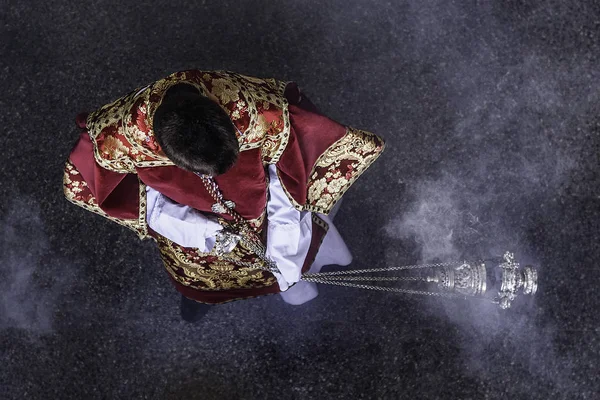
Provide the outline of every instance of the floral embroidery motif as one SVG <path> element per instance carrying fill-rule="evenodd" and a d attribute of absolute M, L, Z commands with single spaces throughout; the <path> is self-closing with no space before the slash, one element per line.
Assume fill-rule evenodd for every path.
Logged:
<path fill-rule="evenodd" d="M 384 140 L 372 133 L 347 127 L 347 133 L 323 153 L 316 162 L 312 169 L 307 187 L 307 205 L 303 207 L 304 210 L 328 214 L 335 204 L 358 177 L 377 159 L 384 149 Z"/>
<path fill-rule="evenodd" d="M 229 115 L 240 133 L 238 138 L 241 151 L 262 147 L 264 143 L 268 142 L 262 158 L 265 163 L 276 163 L 283 152 L 289 137 L 289 117 L 286 100 L 283 95 L 286 84 L 275 80 L 254 78 L 226 71 L 205 72 L 192 70 L 175 73 L 142 89 L 137 89 L 126 95 L 90 114 L 87 121 L 88 130 L 92 139 L 96 161 L 104 168 L 121 173 L 134 173 L 136 167 L 170 166 L 174 165 L 161 150 L 153 134 L 152 119 L 156 108 L 161 104 L 164 94 L 173 85 L 184 82 L 195 86 L 202 93 L 218 102 Z"/>
<path fill-rule="evenodd" d="M 118 159 L 128 154 L 129 150 L 120 139 L 114 136 L 108 136 L 104 141 L 101 151 L 104 156 L 109 159 Z"/>
<path fill-rule="evenodd" d="M 240 99 L 239 95 L 240 91 L 239 88 L 235 87 L 230 80 L 225 79 L 221 78 L 216 78 L 211 81 L 212 86 L 211 93 L 217 97 L 221 102 L 223 104 L 227 104 L 232 103 Z"/>
<path fill-rule="evenodd" d="M 276 283 L 275 277 L 269 272 L 235 264 L 225 260 L 213 253 L 201 253 L 197 249 L 184 247 L 179 245 L 160 235 L 155 234 L 162 260 L 169 274 L 179 283 L 197 290 L 212 291 L 235 289 L 251 289 L 267 287 Z M 260 260 L 247 249 L 239 245 L 229 254 L 230 258 L 246 263 L 255 263 Z"/>

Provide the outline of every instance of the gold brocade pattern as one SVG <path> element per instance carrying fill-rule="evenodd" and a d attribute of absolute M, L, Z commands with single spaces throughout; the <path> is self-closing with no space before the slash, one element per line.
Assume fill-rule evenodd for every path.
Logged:
<path fill-rule="evenodd" d="M 93 145 L 95 161 L 103 168 L 118 173 L 136 173 L 136 168 L 147 167 L 170 166 L 175 165 L 163 153 L 153 134 L 152 122 L 155 110 L 161 103 L 165 93 L 172 86 L 178 83 L 186 83 L 194 85 L 200 92 L 215 101 L 227 112 L 240 133 L 238 137 L 240 151 L 260 148 L 264 164 L 276 163 L 285 149 L 289 137 L 290 127 L 287 101 L 284 96 L 286 83 L 270 79 L 260 79 L 224 71 L 204 71 L 192 70 L 175 73 L 148 86 L 139 88 L 91 113 L 85 122 Z M 93 198 L 81 199 L 65 185 L 65 193 L 71 202 L 135 230 L 142 238 L 147 236 L 145 193 L 145 187 L 140 181 L 140 208 L 138 220 L 121 220 L 110 217 L 100 209 Z M 255 223 L 262 224 L 262 219 L 258 218 Z M 76 185 L 83 185 L 86 183 L 82 180 Z"/>
<path fill-rule="evenodd" d="M 327 214 L 352 184 L 380 155 L 383 151 L 385 146 L 383 139 L 372 133 L 348 127 L 345 135 L 326 150 L 317 160 L 309 176 L 309 181 L 307 187 L 307 203 L 302 209 Z"/>
<path fill-rule="evenodd" d="M 250 219 L 246 220 L 249 225 L 254 228 L 260 231 L 262 227 L 265 222 L 267 213 L 266 204 L 265 207 L 262 213 L 259 217 L 252 219 Z M 218 216 L 217 221 L 218 221 L 220 225 L 224 226 L 228 225 L 228 222 L 223 218 Z M 267 181 L 267 185 L 268 187 L 268 183 Z"/>
<path fill-rule="evenodd" d="M 156 238 L 162 259 L 167 271 L 173 278 L 177 282 L 188 287 L 199 290 L 208 291 L 261 288 L 276 284 L 276 278 L 269 272 L 236 264 L 217 255 L 213 252 L 203 253 L 194 248 L 183 247 L 160 235 L 156 234 Z M 240 244 L 232 252 L 227 255 L 229 259 L 238 260 L 245 263 L 258 263 L 259 259 Z"/>
<path fill-rule="evenodd" d="M 227 112 L 237 129 L 240 151 L 260 149 L 263 166 L 277 163 L 287 146 L 291 130 L 287 101 L 283 94 L 287 83 L 270 79 L 254 78 L 227 71 L 201 71 L 194 70 L 175 73 L 150 85 L 132 92 L 90 114 L 87 120 L 87 129 L 93 144 L 94 156 L 98 165 L 107 170 L 119 173 L 136 173 L 137 168 L 174 165 L 163 153 L 153 133 L 153 116 L 168 89 L 178 83 L 189 83 L 218 104 Z M 64 192 L 68 200 L 81 207 L 118 223 L 136 232 L 141 239 L 151 237 L 157 242 L 162 260 L 169 275 L 178 283 L 195 290 L 212 292 L 242 289 L 260 289 L 276 285 L 277 281 L 272 273 L 249 266 L 260 262 L 259 258 L 240 243 L 226 258 L 212 252 L 203 253 L 194 248 L 184 247 L 149 229 L 146 220 L 146 186 L 139 180 L 139 208 L 137 218 L 125 219 L 111 217 L 101 209 L 80 173 L 69 160 L 64 171 Z M 364 172 L 384 149 L 383 140 L 371 133 L 348 128 L 345 135 L 330 147 L 318 158 L 309 175 L 306 204 L 301 205 L 283 188 L 297 209 L 327 214 L 352 183 Z M 260 231 L 265 225 L 266 208 L 260 217 L 247 222 Z M 313 228 L 326 233 L 327 224 L 313 213 Z M 218 219 L 223 226 L 227 223 L 222 219 Z"/>
<path fill-rule="evenodd" d="M 63 188 L 65 196 L 70 202 L 83 208 L 88 211 L 95 213 L 132 230 L 137 233 L 141 240 L 149 237 L 145 220 L 146 206 L 146 187 L 140 180 L 140 188 L 139 192 L 140 198 L 139 206 L 140 210 L 138 219 L 129 219 L 115 218 L 110 216 L 99 207 L 87 184 L 75 166 L 68 160 L 64 168 L 63 182 Z"/>
<path fill-rule="evenodd" d="M 99 165 L 111 171 L 122 173 L 134 173 L 136 167 L 170 166 L 174 165 L 163 153 L 154 136 L 152 124 L 155 110 L 161 103 L 165 93 L 172 86 L 178 83 L 185 83 L 193 85 L 204 95 L 212 99 L 225 110 L 240 133 L 238 137 L 241 151 L 257 148 L 261 148 L 265 164 L 276 163 L 287 145 L 290 132 L 288 104 L 284 96 L 286 83 L 270 79 L 260 79 L 225 71 L 205 71 L 192 70 L 175 73 L 144 88 L 137 89 L 90 114 L 87 120 L 87 127 L 94 146 L 94 155 Z"/>
<path fill-rule="evenodd" d="M 227 71 L 207 71 L 190 70 L 175 73 L 155 83 L 142 95 L 146 97 L 147 111 L 137 120 L 143 120 L 143 136 L 139 132 L 129 133 L 129 137 L 136 141 L 143 147 L 148 143 L 154 143 L 152 124 L 152 118 L 156 109 L 160 106 L 165 93 L 171 87 L 179 83 L 186 83 L 194 86 L 205 96 L 209 97 L 223 108 L 228 114 L 238 131 L 238 139 L 241 151 L 259 148 L 263 149 L 263 157 L 266 163 L 276 163 L 283 152 L 289 138 L 290 125 L 287 101 L 283 94 L 287 83 L 266 79 L 262 79 L 250 77 Z M 166 157 L 159 152 L 160 159 L 167 161 Z M 135 131 L 135 127 L 129 129 Z"/>
<path fill-rule="evenodd" d="M 139 125 L 138 132 L 131 132 L 133 126 L 138 124 L 138 120 L 132 121 L 131 110 L 135 110 L 137 115 L 145 110 L 144 95 L 146 89 L 136 90 L 90 114 L 87 119 L 87 129 L 94 147 L 94 156 L 98 164 L 104 168 L 119 173 L 135 173 L 135 167 L 150 167 L 174 165 L 170 160 L 161 159 L 147 149 L 131 139 L 131 135 L 141 136 L 140 132 L 144 129 L 143 123 Z M 154 143 L 155 148 L 159 147 Z M 147 145 L 152 146 L 152 142 Z"/>

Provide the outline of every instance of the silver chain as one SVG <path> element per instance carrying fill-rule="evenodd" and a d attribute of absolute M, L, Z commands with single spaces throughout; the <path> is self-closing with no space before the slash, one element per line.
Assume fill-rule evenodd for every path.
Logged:
<path fill-rule="evenodd" d="M 450 298 L 465 297 L 452 293 L 423 291 L 402 288 L 359 284 L 347 281 L 420 281 L 426 282 L 426 278 L 413 276 L 401 277 L 384 277 L 348 276 L 355 274 L 407 270 L 451 266 L 461 264 L 457 262 L 447 263 L 425 264 L 358 270 L 350 270 L 308 274 L 304 274 L 300 279 L 310 282 L 371 290 L 398 293 Z M 231 215 L 238 224 L 245 226 L 247 235 L 240 234 L 242 243 L 262 261 L 263 265 L 256 263 L 242 261 L 221 255 L 220 257 L 224 260 L 247 268 L 263 270 L 273 273 L 279 273 L 276 263 L 266 256 L 266 249 L 263 243 L 259 240 L 256 232 L 240 214 L 233 210 L 235 206 L 233 202 L 223 200 L 223 196 L 217 184 L 211 176 L 202 174 L 196 174 L 201 178 L 207 190 L 216 203 L 222 207 L 222 211 Z"/>
<path fill-rule="evenodd" d="M 411 265 L 399 266 L 357 270 L 350 270 L 338 271 L 315 273 L 311 274 L 307 274 L 304 276 L 324 277 L 328 276 L 345 275 L 359 274 L 364 273 L 383 272 L 394 271 L 407 270 L 429 268 L 444 267 L 458 265 L 463 264 L 460 262 L 449 262 L 445 263 L 425 264 Z"/>
<path fill-rule="evenodd" d="M 377 277 L 355 276 L 345 276 L 319 277 L 315 277 L 311 274 L 307 275 L 314 278 L 329 282 L 336 281 L 367 281 L 374 282 L 397 281 L 414 281 L 427 282 L 427 278 L 422 277 L 410 276 L 403 276 Z"/>
<path fill-rule="evenodd" d="M 209 192 L 213 197 L 216 196 L 216 201 L 218 202 L 222 201 L 223 197 L 223 196 L 216 183 L 212 177 L 208 175 L 200 174 L 195 174 L 198 176 L 207 184 L 211 187 L 212 191 L 209 190 Z M 213 195 L 214 192 L 214 196 Z"/>
<path fill-rule="evenodd" d="M 280 273 L 275 262 L 266 256 L 266 250 L 263 244 L 258 244 L 254 241 L 242 236 L 241 242 L 248 247 L 256 256 L 263 261 L 264 265 L 257 264 L 248 262 L 236 261 L 239 264 L 248 267 L 256 268 L 271 272 L 272 273 Z"/>
<path fill-rule="evenodd" d="M 346 282 L 315 278 L 305 275 L 302 279 L 309 282 L 319 283 L 333 285 L 358 288 L 370 290 L 398 293 L 408 294 L 423 295 L 436 297 L 457 298 L 464 298 L 465 296 L 458 295 L 453 293 L 424 291 L 392 287 L 379 286 L 358 284 Z"/>
<path fill-rule="evenodd" d="M 250 268 L 264 270 L 273 273 L 280 273 L 275 262 L 266 256 L 266 248 L 258 236 L 256 231 L 239 213 L 234 210 L 235 204 L 231 201 L 224 200 L 222 193 L 218 185 L 212 176 L 196 173 L 197 176 L 201 178 L 206 189 L 211 196 L 216 201 L 215 205 L 219 205 L 222 212 L 231 215 L 240 229 L 229 228 L 241 237 L 240 241 L 263 262 L 264 265 L 236 260 L 221 254 L 221 258 L 227 261 Z M 213 212 L 215 210 L 213 205 Z"/>

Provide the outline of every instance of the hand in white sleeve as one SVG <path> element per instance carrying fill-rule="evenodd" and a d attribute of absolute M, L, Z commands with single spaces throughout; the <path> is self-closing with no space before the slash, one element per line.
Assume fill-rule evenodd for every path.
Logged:
<path fill-rule="evenodd" d="M 285 291 L 293 284 L 299 281 L 301 277 L 301 271 L 311 243 L 312 235 L 312 222 L 311 213 L 298 211 L 292 206 L 279 181 L 274 165 L 269 166 L 270 182 L 269 188 L 270 198 L 267 207 L 267 218 L 268 228 L 266 250 L 266 255 L 277 264 L 280 274 L 275 274 L 281 290 Z M 209 252 L 215 244 L 215 235 L 222 229 L 221 225 L 191 207 L 179 204 L 151 188 L 147 186 L 147 221 L 149 226 L 158 233 L 179 244 L 186 247 L 196 247 L 203 252 Z"/>
<path fill-rule="evenodd" d="M 210 252 L 215 243 L 215 235 L 223 228 L 216 220 L 209 218 L 194 208 L 177 203 L 153 189 L 147 186 L 147 223 L 153 230 L 180 245 L 186 247 L 196 247 L 202 252 Z"/>
<path fill-rule="evenodd" d="M 270 183 L 269 187 L 270 199 L 267 205 L 267 216 L 268 224 L 266 254 L 276 263 L 281 274 L 280 276 L 276 276 L 281 290 L 286 291 L 290 285 L 299 281 L 301 277 L 301 271 L 311 243 L 312 235 L 312 220 L 310 212 L 300 212 L 293 207 L 282 187 L 276 172 L 276 168 L 273 164 L 269 166 Z"/>

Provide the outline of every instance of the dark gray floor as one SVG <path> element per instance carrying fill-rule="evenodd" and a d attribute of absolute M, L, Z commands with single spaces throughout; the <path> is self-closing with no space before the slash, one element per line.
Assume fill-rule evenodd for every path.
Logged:
<path fill-rule="evenodd" d="M 599 7 L 589 2 L 328 1 L 232 1 L 140 2 L 125 7 L 117 0 L 24 2 L 4 0 L 0 6 L 1 128 L 0 215 L 2 226 L 0 270 L 0 398 L 5 399 L 438 399 L 596 399 L 600 389 L 599 261 L 600 191 L 598 175 L 600 120 Z M 315 302 L 292 308 L 276 296 L 218 306 L 197 326 L 179 321 L 177 293 L 170 287 L 152 242 L 140 243 L 133 234 L 64 201 L 61 189 L 62 166 L 77 135 L 73 120 L 75 113 L 100 106 L 133 88 L 185 68 L 226 69 L 257 76 L 296 80 L 325 113 L 345 123 L 385 135 L 389 144 L 385 154 L 348 194 L 336 223 L 354 252 L 356 268 L 499 253 L 503 248 L 513 248 L 521 259 L 540 265 L 540 289 L 535 301 L 522 301 L 507 314 L 477 303 L 450 303 L 324 287 Z"/>

